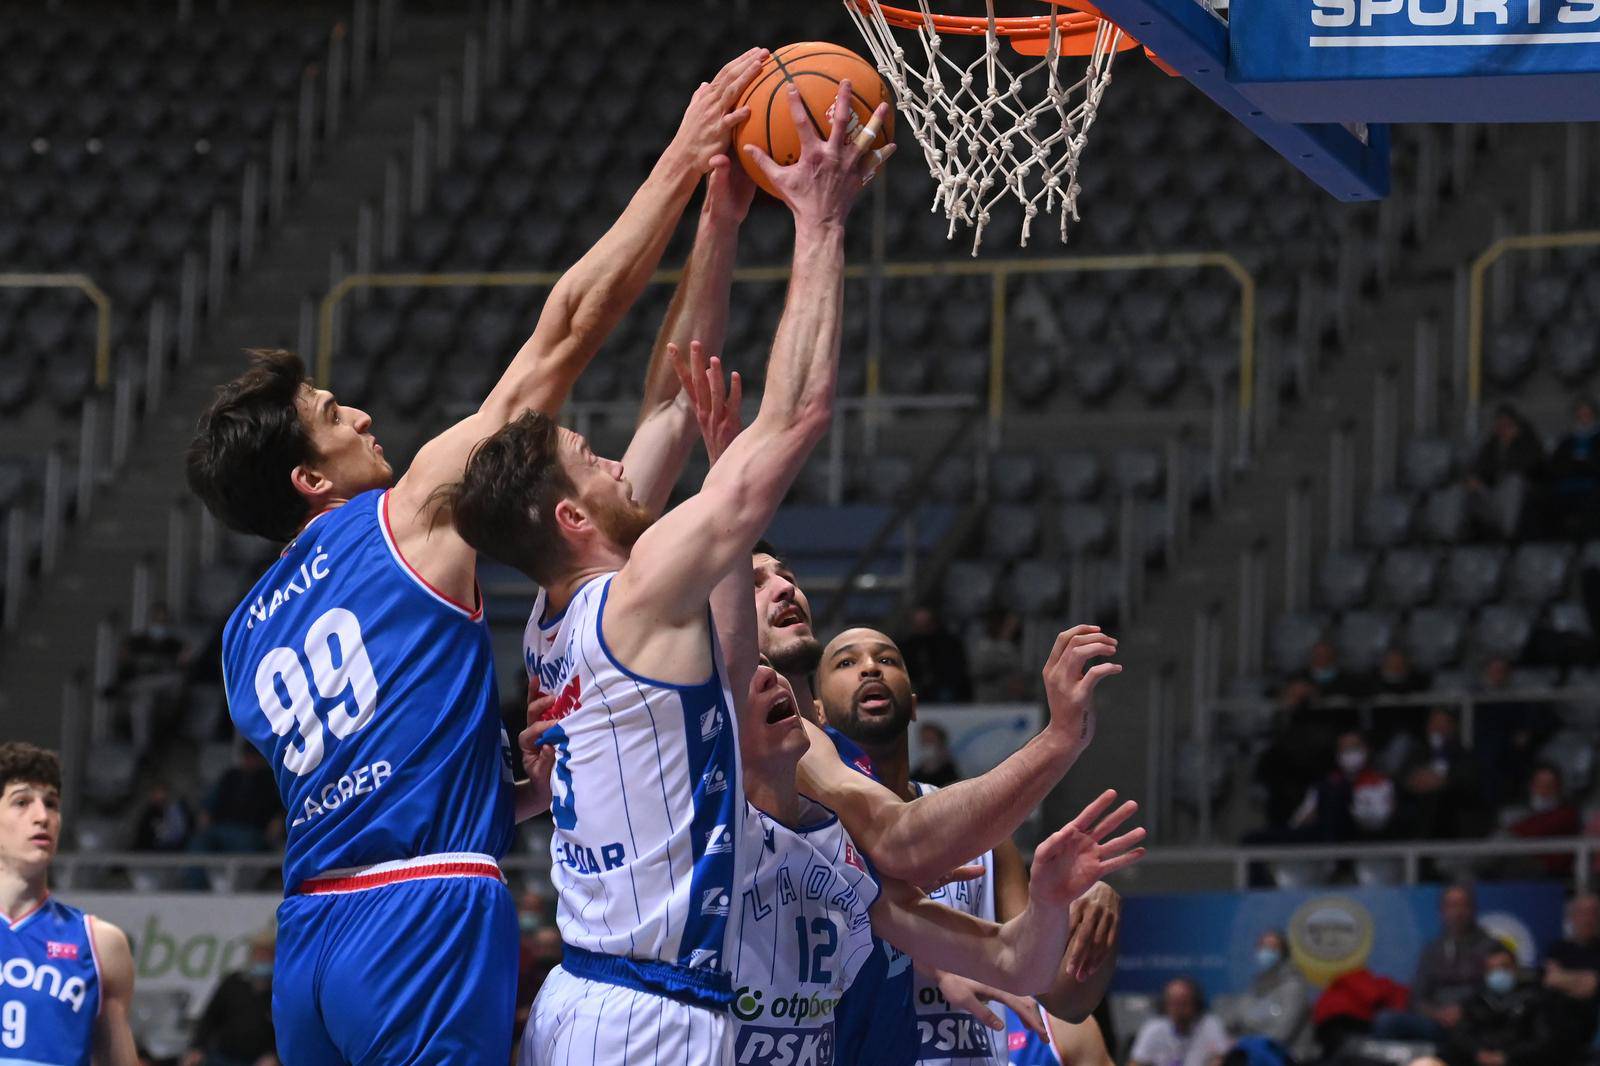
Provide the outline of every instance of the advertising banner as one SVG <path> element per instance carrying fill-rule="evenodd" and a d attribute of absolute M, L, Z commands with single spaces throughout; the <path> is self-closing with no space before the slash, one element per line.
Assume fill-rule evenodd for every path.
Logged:
<path fill-rule="evenodd" d="M 1120 956 L 1113 991 L 1158 994 L 1165 982 L 1179 975 L 1194 976 L 1211 995 L 1242 991 L 1254 976 L 1253 957 L 1256 939 L 1269 928 L 1286 934 L 1295 966 L 1318 988 L 1347 971 L 1362 967 L 1409 986 L 1423 945 L 1441 931 L 1437 910 L 1445 885 L 1380 888 L 1338 887 L 1320 889 L 1149 895 L 1127 898 L 1122 915 Z M 1480 925 L 1513 948 L 1523 966 L 1532 965 L 1561 933 L 1563 890 L 1560 884 L 1539 882 L 1485 883 L 1477 887 Z"/>
<path fill-rule="evenodd" d="M 182 991 L 188 995 L 187 1008 L 192 1015 L 202 1011 L 220 978 L 245 966 L 251 938 L 273 927 L 281 896 L 274 894 L 63 892 L 59 898 L 120 927 L 130 940 L 135 967 L 135 988 L 138 993 Z"/>
<path fill-rule="evenodd" d="M 1600 0 L 1234 0 L 1229 9 L 1229 81 L 1276 118 L 1310 122 L 1486 121 L 1580 121 L 1600 119 Z"/>

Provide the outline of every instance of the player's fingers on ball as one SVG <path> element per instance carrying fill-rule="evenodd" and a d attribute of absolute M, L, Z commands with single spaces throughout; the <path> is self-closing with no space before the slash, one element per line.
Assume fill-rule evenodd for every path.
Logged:
<path fill-rule="evenodd" d="M 803 155 L 809 146 L 818 143 L 817 132 L 803 99 L 798 89 L 791 85 L 785 91 L 786 102 L 800 142 Z"/>
<path fill-rule="evenodd" d="M 730 133 L 744 124 L 749 118 L 752 113 L 750 107 L 741 107 L 727 114 L 722 121 L 725 132 Z"/>
<path fill-rule="evenodd" d="M 778 165 L 765 150 L 754 144 L 747 144 L 742 147 L 748 158 L 754 162 L 759 170 L 771 180 L 779 180 L 783 168 Z"/>

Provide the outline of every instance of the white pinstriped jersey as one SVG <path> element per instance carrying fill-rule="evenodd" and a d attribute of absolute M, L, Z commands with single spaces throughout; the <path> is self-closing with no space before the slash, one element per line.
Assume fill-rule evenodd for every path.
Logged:
<path fill-rule="evenodd" d="M 745 885 L 734 922 L 733 967 L 735 1033 L 734 1066 L 834 1066 L 838 1044 L 836 1014 L 841 997 L 874 949 L 869 909 L 879 894 L 879 881 L 832 811 L 811 803 L 804 827 L 793 831 L 753 807 L 748 810 L 743 847 L 752 854 L 753 870 Z"/>
<path fill-rule="evenodd" d="M 659 962 L 726 978 L 726 937 L 737 884 L 736 853 L 746 809 L 739 772 L 736 726 L 720 653 L 711 636 L 713 669 L 705 683 L 689 686 L 664 684 L 633 673 L 613 658 L 600 629 L 614 573 L 589 580 L 559 616 L 545 619 L 546 594 L 539 593 L 524 636 L 524 664 L 543 692 L 560 694 L 552 715 L 561 719 L 544 737 L 557 751 L 553 782 L 552 878 L 558 893 L 558 923 L 564 942 L 597 953 Z"/>
<path fill-rule="evenodd" d="M 918 970 L 915 983 L 915 1000 L 921 1049 L 918 1066 L 1006 1066 L 1008 1054 L 1005 1036 L 991 1031 L 969 1013 L 953 1010 L 945 1000 L 936 983 L 928 980 Z M 930 898 L 949 907 L 988 921 L 996 919 L 993 854 L 990 850 L 973 862 L 984 867 L 983 877 L 974 880 L 949 884 L 930 894 Z M 913 782 L 920 796 L 937 790 L 936 786 Z"/>

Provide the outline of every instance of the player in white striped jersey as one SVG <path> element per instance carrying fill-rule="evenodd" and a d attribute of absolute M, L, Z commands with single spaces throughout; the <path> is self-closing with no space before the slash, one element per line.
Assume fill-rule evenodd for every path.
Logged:
<path fill-rule="evenodd" d="M 910 779 L 907 731 L 916 714 L 916 697 L 902 657 L 892 638 L 875 630 L 860 628 L 839 633 L 822 652 L 819 662 L 817 689 L 825 721 L 866 751 L 883 786 L 909 802 L 938 790 Z M 928 974 L 918 968 L 916 994 L 921 1044 L 920 1066 L 959 1066 L 970 1062 L 1004 1066 L 1007 1055 L 1001 1018 L 972 999 L 993 993 L 948 975 Z M 1082 1023 L 1103 997 L 1113 971 L 1120 898 L 1102 882 L 1074 904 L 1073 941 L 1051 988 L 1040 997 L 1044 1010 L 1069 1024 Z M 1024 909 L 1028 903 L 1027 871 L 1014 844 L 1007 839 L 975 860 L 984 867 L 984 877 L 939 888 L 931 896 L 977 917 L 1003 921 Z M 1045 667 L 1046 687 L 1056 687 L 1083 669 L 1082 655 L 1063 634 Z M 994 995 L 1039 1031 L 1044 1025 L 1034 1004 Z"/>
<path fill-rule="evenodd" d="M 785 168 L 753 152 L 795 217 L 796 235 L 789 296 L 774 342 L 759 416 L 708 475 L 700 493 L 657 521 L 634 498 L 622 464 L 597 457 L 582 437 L 537 414 L 517 420 L 479 446 L 451 500 L 456 527 L 473 547 L 522 570 L 541 585 L 528 652 L 530 671 L 557 697 L 554 726 L 540 738 L 556 750 L 553 779 L 558 920 L 566 947 L 562 966 L 539 993 L 524 1041 L 524 1062 L 632 1063 L 666 1052 L 710 1064 L 724 1061 L 731 1047 L 726 934 L 736 886 L 743 805 L 733 715 L 709 614 L 709 593 L 736 560 L 744 560 L 831 419 L 841 320 L 844 222 L 860 191 L 889 150 L 868 151 L 889 110 L 885 104 L 855 141 L 839 122 L 825 141 L 812 130 L 796 92 L 788 97 L 803 142 L 799 161 Z M 834 107 L 851 106 L 847 83 Z"/>

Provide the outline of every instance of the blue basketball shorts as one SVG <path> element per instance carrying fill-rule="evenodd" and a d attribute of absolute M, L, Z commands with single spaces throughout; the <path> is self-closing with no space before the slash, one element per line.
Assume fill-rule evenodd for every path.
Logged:
<path fill-rule="evenodd" d="M 286 1066 L 410 1066 L 477 1063 L 499 1066 L 509 1062 L 513 1043 L 519 935 L 514 904 L 493 859 L 487 856 L 425 856 L 312 881 L 280 904 L 272 1009 L 280 1061 Z"/>

